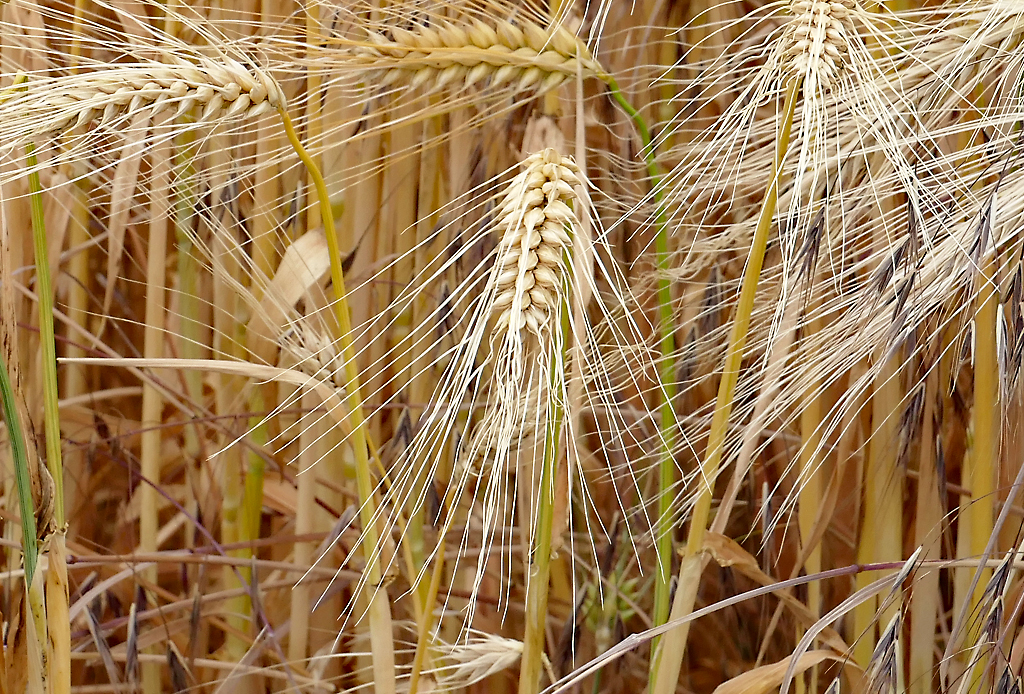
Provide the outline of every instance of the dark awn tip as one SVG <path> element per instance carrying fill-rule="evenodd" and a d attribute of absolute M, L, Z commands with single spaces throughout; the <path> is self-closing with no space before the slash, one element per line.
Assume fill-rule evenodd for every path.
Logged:
<path fill-rule="evenodd" d="M 881 262 L 872 277 L 871 283 L 875 291 L 880 295 L 884 294 L 901 262 L 906 250 L 906 243 L 899 246 L 892 254 L 887 261 Z"/>
<path fill-rule="evenodd" d="M 1009 666 L 1010 665 L 1005 665 L 994 690 L 994 694 L 1010 694 L 1014 691 L 1014 687 L 1016 683 L 1013 673 Z"/>
<path fill-rule="evenodd" d="M 721 276 L 717 263 L 711 270 L 706 284 L 702 302 L 701 313 L 698 323 L 702 335 L 708 335 L 720 326 L 720 310 L 722 305 Z"/>
<path fill-rule="evenodd" d="M 365 233 L 360 236 L 354 248 L 342 259 L 341 268 L 343 275 L 348 275 L 353 265 L 364 238 L 366 235 Z"/>
<path fill-rule="evenodd" d="M 902 620 L 899 612 L 892 619 L 880 638 L 874 650 L 870 660 L 873 663 L 879 664 L 881 670 L 888 670 L 886 664 L 894 658 Z"/>
<path fill-rule="evenodd" d="M 427 483 L 426 496 L 426 507 L 428 519 L 432 526 L 436 528 L 440 527 L 446 516 L 444 504 L 437 488 L 438 483 L 435 479 Z"/>
<path fill-rule="evenodd" d="M 399 453 L 407 449 L 411 443 L 413 436 L 413 428 L 410 411 L 408 407 L 403 407 L 401 411 L 394 435 L 390 441 L 394 450 Z"/>
<path fill-rule="evenodd" d="M 178 694 L 183 694 L 189 690 L 189 677 L 187 671 L 177 648 L 172 641 L 168 641 L 166 656 L 170 674 L 172 690 Z"/>
<path fill-rule="evenodd" d="M 806 290 L 809 292 L 819 257 L 822 239 L 824 234 L 825 209 L 823 205 L 817 213 L 812 223 L 807 229 L 804 235 L 804 241 L 798 254 L 797 261 L 800 266 L 799 280 L 808 285 Z"/>
<path fill-rule="evenodd" d="M 979 213 L 979 219 L 974 242 L 971 249 L 971 257 L 976 269 L 980 267 L 982 260 L 986 255 L 992 239 L 992 227 L 995 210 L 997 186 L 990 195 Z"/>
<path fill-rule="evenodd" d="M 985 593 L 988 599 L 997 599 L 1004 594 L 1016 554 L 1015 548 L 1011 548 L 1006 554 L 1003 559 L 994 571 L 985 589 Z"/>

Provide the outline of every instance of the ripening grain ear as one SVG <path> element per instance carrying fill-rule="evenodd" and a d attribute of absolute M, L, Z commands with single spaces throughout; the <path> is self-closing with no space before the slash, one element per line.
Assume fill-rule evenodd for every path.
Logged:
<path fill-rule="evenodd" d="M 786 28 L 784 39 L 789 45 L 785 49 L 785 53 L 790 60 L 789 69 L 794 77 L 803 79 L 805 94 L 812 95 L 831 90 L 843 65 L 845 55 L 849 50 L 848 34 L 853 32 L 850 13 L 855 7 L 855 0 L 794 0 L 789 7 L 793 16 Z"/>
<path fill-rule="evenodd" d="M 368 83 L 380 82 L 386 85 L 401 85 L 433 91 L 448 87 L 459 89 L 479 85 L 491 88 L 511 88 L 515 91 L 550 91 L 566 80 L 579 76 L 585 78 L 603 75 L 603 71 L 582 40 L 559 24 L 547 29 L 527 20 L 517 22 L 500 21 L 491 25 L 478 20 L 472 23 L 458 24 L 445 21 L 439 25 L 430 27 L 418 24 L 411 30 L 391 26 L 388 36 L 372 32 L 366 44 L 357 46 L 354 51 L 355 64 L 365 66 Z"/>
<path fill-rule="evenodd" d="M 205 58 L 191 60 L 175 57 L 165 63 L 139 64 L 52 78 L 35 78 L 27 80 L 16 95 L 0 103 L 0 130 L 6 142 L 20 141 L 69 128 L 80 128 L 94 122 L 101 126 L 108 126 L 147 110 L 151 116 L 171 110 L 177 118 L 197 106 L 202 108 L 200 120 L 209 121 L 215 118 L 253 118 L 284 106 L 285 98 L 280 86 L 268 73 L 257 69 L 250 70 L 228 57 L 217 61 Z"/>
<path fill-rule="evenodd" d="M 573 246 L 568 232 L 579 224 L 571 206 L 577 199 L 575 187 L 579 185 L 578 169 L 572 161 L 562 157 L 552 148 L 530 156 L 524 162 L 524 171 L 512 181 L 498 211 L 499 220 L 495 229 L 502 234 L 494 279 L 495 296 L 492 311 L 496 317 L 495 333 L 506 330 L 511 334 L 525 330 L 542 340 L 552 329 L 550 322 L 558 302 L 565 271 L 564 256 Z"/>

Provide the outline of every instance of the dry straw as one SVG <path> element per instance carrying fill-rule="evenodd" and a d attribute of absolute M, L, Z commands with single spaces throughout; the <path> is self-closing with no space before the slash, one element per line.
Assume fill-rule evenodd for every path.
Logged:
<path fill-rule="evenodd" d="M 995 161 L 1020 154 L 1020 13 L 1009 2 L 955 3 L 910 13 L 846 1 L 791 0 L 757 6 L 662 3 L 668 17 L 628 15 L 627 3 L 600 2 L 581 19 L 609 72 L 574 34 L 573 4 L 551 3 L 554 22 L 519 2 L 366 3 L 305 6 L 306 42 L 266 4 L 251 37 L 223 39 L 216 25 L 237 9 L 228 1 L 185 29 L 191 42 L 142 60 L 114 34 L 155 27 L 156 4 L 132 26 L 123 2 L 81 32 L 82 60 L 65 61 L 63 11 L 23 2 L 4 9 L 4 61 L 32 75 L 1 97 L 0 142 L 17 163 L 28 142 L 45 143 L 40 169 L 77 158 L 82 245 L 106 218 L 106 237 L 61 267 L 56 312 L 75 303 L 69 339 L 112 355 L 133 352 L 133 332 L 159 346 L 163 328 L 147 311 L 145 331 L 87 329 L 88 300 L 61 302 L 62 283 L 95 293 L 95 252 L 105 244 L 116 268 L 148 226 L 150 268 L 167 267 L 153 224 L 179 206 L 197 211 L 178 230 L 196 242 L 227 232 L 242 266 L 229 272 L 238 292 L 249 292 L 306 247 L 295 238 L 323 238 L 322 264 L 303 256 L 310 299 L 283 301 L 258 332 L 268 345 L 222 371 L 302 385 L 309 414 L 293 426 L 291 400 L 266 387 L 247 406 L 223 382 L 191 391 L 188 459 L 199 461 L 234 415 L 286 413 L 245 443 L 303 469 L 323 452 L 331 470 L 300 478 L 298 501 L 288 506 L 290 478 L 249 468 L 251 529 L 233 539 L 288 543 L 292 571 L 310 564 L 317 514 L 359 500 L 359 554 L 343 514 L 319 562 L 367 562 L 357 580 L 373 595 L 348 604 L 325 594 L 323 612 L 370 610 L 375 690 L 397 689 L 391 616 L 418 621 L 417 647 L 409 688 L 465 687 L 521 663 L 520 689 L 534 694 L 546 661 L 544 634 L 564 618 L 564 655 L 600 657 L 585 673 L 650 640 L 636 633 L 646 615 L 664 637 L 653 692 L 672 692 L 686 648 L 692 687 L 725 676 L 739 657 L 704 658 L 708 650 L 736 645 L 665 625 L 677 519 L 691 521 L 673 612 L 677 624 L 725 619 L 714 612 L 775 593 L 781 614 L 802 605 L 786 591 L 811 582 L 798 624 L 732 620 L 730 634 L 762 640 L 765 665 L 745 674 L 790 679 L 815 658 L 845 658 L 845 643 L 824 626 L 862 604 L 867 618 L 846 632 L 874 645 L 875 685 L 902 690 L 902 651 L 911 651 L 908 687 L 916 694 L 966 671 L 961 689 L 984 687 L 990 644 L 1016 621 L 1001 598 L 972 606 L 968 590 L 915 579 L 909 622 L 875 614 L 884 586 L 846 595 L 854 566 L 816 574 L 820 563 L 857 560 L 835 540 L 859 534 L 832 508 L 885 494 L 902 503 L 902 472 L 873 462 L 907 457 L 919 510 L 888 523 L 894 550 L 933 539 L 932 558 L 995 552 L 1000 523 L 940 525 L 951 494 L 990 517 L 992 489 L 1008 480 L 1003 432 L 1020 429 L 1013 382 L 1020 355 L 1020 168 L 1007 165 L 998 214 L 976 240 L 978 202 L 995 198 Z M 332 194 L 346 187 L 341 244 L 326 217 L 323 235 L 280 137 L 264 140 L 271 118 L 249 128 L 238 121 L 276 109 L 297 143 L 273 75 L 291 75 L 310 159 L 347 148 L 341 165 L 322 157 Z M 714 533 L 735 531 L 765 508 L 763 553 L 732 563 L 726 572 L 765 564 L 757 591 L 693 612 L 707 549 L 719 537 L 703 532 L 715 507 Z M 526 93 L 546 92 L 543 109 L 568 113 L 566 82 L 576 88 L 578 169 L 561 145 L 525 157 L 516 173 L 490 178 L 517 155 L 476 128 L 501 128 L 515 144 Z M 181 494 L 177 465 L 151 474 L 172 501 L 187 501 L 162 534 L 169 550 L 180 523 L 227 516 L 230 473 Z M 343 629 L 339 651 L 316 649 L 320 626 L 305 620 L 308 593 L 293 592 L 288 659 L 326 678 L 357 643 Z M 579 570 L 602 578 L 601 591 L 651 568 L 657 553 L 656 591 L 608 601 L 599 621 L 571 599 Z M 226 310 L 208 334 L 171 317 L 164 327 L 197 349 L 148 365 L 196 369 L 238 329 Z M 161 603 L 129 622 L 128 659 L 164 636 L 157 621 L 187 607 L 164 599 L 181 587 L 171 571 L 152 572 Z M 166 278 L 141 264 L 125 265 L 124 279 L 196 294 L 190 305 L 223 304 L 197 267 Z M 599 528 L 620 507 L 631 541 L 619 554 L 623 576 L 608 577 Z M 137 536 L 123 522 L 98 516 L 72 522 L 77 547 Z M 159 460 L 177 416 L 158 408 L 133 425 L 147 429 L 140 459 Z M 224 642 L 197 601 L 192 621 L 196 686 L 210 670 L 200 650 Z M 252 564 L 268 633 L 283 624 L 281 601 L 256 560 Z M 595 258 L 582 261 L 579 217 L 592 211 L 582 167 L 600 205 Z M 584 689 L 641 688 L 646 647 L 610 681 L 581 683 Z M 4 174 L 3 228 L 25 228 L 13 166 Z M 751 468 L 792 491 L 784 501 L 751 483 L 750 504 L 736 504 Z M 275 61 L 270 69 L 220 57 L 250 39 Z M 958 600 L 984 623 L 980 640 L 956 618 L 950 630 L 942 620 Z M 82 467 L 83 454 L 67 470 L 86 490 L 103 484 L 104 466 Z M 337 318 L 314 321 L 331 261 Z M 605 97 L 618 101 L 641 133 L 639 148 L 629 144 Z M 606 234 L 649 227 L 651 248 L 612 244 Z M 100 656 L 118 630 L 105 607 L 94 623 Z M 89 364 L 87 389 L 111 386 L 110 361 Z M 740 459 L 722 504 L 713 504 L 716 476 Z M 811 627 L 821 584 L 839 606 Z M 188 143 L 173 136 L 196 125 L 205 135 L 224 122 L 233 130 Z M 155 163 L 203 151 L 172 179 Z M 345 686 L 369 687 L 358 662 L 341 666 Z M 173 300 L 165 307 L 201 324 L 202 310 Z M 336 432 L 315 447 L 325 409 L 339 425 Z M 855 468 L 878 480 L 875 493 L 849 483 Z M 56 187 L 37 195 L 52 211 L 68 205 Z M 799 506 L 799 532 L 769 534 Z M 245 659 L 277 671 L 258 640 Z M 122 426 L 117 441 L 130 461 L 140 447 Z M 881 546 L 880 533 L 864 522 L 857 544 Z M 801 579 L 774 583 L 780 556 Z M 615 83 L 620 69 L 641 109 L 632 108 Z M 666 126 L 677 99 L 696 115 Z M 636 328 L 646 312 L 623 307 L 659 308 L 657 325 Z M 201 185 L 186 195 L 174 183 L 194 175 Z M 322 213 L 329 207 L 324 180 L 314 177 Z M 674 435 L 676 409 L 694 447 Z M 295 371 L 272 368 L 278 346 Z M 640 151 L 648 174 L 622 164 Z M 106 412 L 138 409 L 119 395 Z M 133 203 L 139 190 L 155 194 L 148 209 Z M 700 60 L 673 60 L 687 43 Z M 159 400 L 177 404 L 174 378 Z M 88 455 L 110 440 L 96 429 Z M 719 691 L 748 691 L 741 676 Z M 659 113 L 653 139 L 642 118 Z M 78 75 L 57 76 L 60 65 L 77 65 Z M 643 74 L 669 76 L 652 90 Z M 546 611 L 548 583 L 561 599 Z M 678 482 L 677 459 L 694 472 Z M 882 518 L 866 503 L 861 518 Z"/>

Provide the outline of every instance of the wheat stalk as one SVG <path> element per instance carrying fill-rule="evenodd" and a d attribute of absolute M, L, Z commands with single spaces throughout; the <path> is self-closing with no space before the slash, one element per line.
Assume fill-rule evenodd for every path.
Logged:
<path fill-rule="evenodd" d="M 478 20 L 461 24 L 446 22 L 436 26 L 417 26 L 412 30 L 391 26 L 386 34 L 375 32 L 369 34 L 368 41 L 354 50 L 355 62 L 367 69 L 367 81 L 379 81 L 386 85 L 400 84 L 435 89 L 451 86 L 469 87 L 485 83 L 491 87 L 512 87 L 515 91 L 534 90 L 545 93 L 572 77 L 602 77 L 605 73 L 584 42 L 562 25 L 546 28 L 528 20 L 497 22 L 493 25 Z"/>
<path fill-rule="evenodd" d="M 786 27 L 774 54 L 783 58 L 781 78 L 787 86 L 781 125 L 775 140 L 775 156 L 743 274 L 741 287 L 701 468 L 702 483 L 697 491 L 684 553 L 679 570 L 679 584 L 671 609 L 671 620 L 676 621 L 692 614 L 703 567 L 703 548 L 716 480 L 722 468 L 727 434 L 769 236 L 779 199 L 780 183 L 799 97 L 804 95 L 800 136 L 801 150 L 796 168 L 799 177 L 793 188 L 799 191 L 804 184 L 803 175 L 823 148 L 819 132 L 824 121 L 823 111 L 816 102 L 821 93 L 832 89 L 843 63 L 842 58 L 850 49 L 848 35 L 854 32 L 850 13 L 855 7 L 853 0 L 832 2 L 796 0 L 789 5 L 794 17 Z M 675 689 L 689 631 L 687 624 L 667 634 L 656 646 L 651 665 L 651 692 L 665 694 Z M 800 196 L 792 196 L 790 214 L 798 219 L 807 213 L 800 209 Z M 779 76 L 770 62 L 762 78 L 769 84 Z M 816 180 L 811 178 L 810 189 L 816 189 Z M 782 241 L 784 246 L 791 244 L 791 237 Z"/>

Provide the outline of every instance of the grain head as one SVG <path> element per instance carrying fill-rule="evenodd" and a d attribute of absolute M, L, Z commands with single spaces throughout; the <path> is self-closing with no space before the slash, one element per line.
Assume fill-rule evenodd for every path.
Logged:
<path fill-rule="evenodd" d="M 575 186 L 579 185 L 579 171 L 574 162 L 550 148 L 531 155 L 523 163 L 523 171 L 512 181 L 498 210 L 499 220 L 496 228 L 502 235 L 494 278 L 495 298 L 492 310 L 496 318 L 495 332 L 518 333 L 525 330 L 539 339 L 545 339 L 552 328 L 550 319 L 560 297 L 565 272 L 564 255 L 573 245 L 568 231 L 578 224 L 571 206 L 576 200 Z"/>
<path fill-rule="evenodd" d="M 852 32 L 851 12 L 855 7 L 855 0 L 794 0 L 789 7 L 794 16 L 787 28 L 784 40 L 790 43 L 785 52 L 789 59 L 789 69 L 793 75 L 805 79 L 805 94 L 816 94 L 819 88 L 823 91 L 830 90 L 838 77 L 849 49 L 848 35 Z"/>
<path fill-rule="evenodd" d="M 523 642 L 516 640 L 474 630 L 468 640 L 448 646 L 445 650 L 447 665 L 438 669 L 433 673 L 443 690 L 467 687 L 513 666 L 521 657 L 523 650 Z"/>
<path fill-rule="evenodd" d="M 232 59 L 224 57 L 219 60 L 174 58 L 167 61 L 111 67 L 67 76 L 32 78 L 23 85 L 17 95 L 0 104 L 0 119 L 3 123 L 2 132 L 18 139 L 96 123 L 109 126 L 145 112 L 151 116 L 173 109 L 175 117 L 200 106 L 200 121 L 226 118 L 255 117 L 284 106 L 286 98 L 277 82 L 265 71 L 255 68 L 251 69 Z"/>
<path fill-rule="evenodd" d="M 443 23 L 436 26 L 419 25 L 412 29 L 393 27 L 386 33 L 371 33 L 366 43 L 354 50 L 356 62 L 385 84 L 401 84 L 419 88 L 437 89 L 448 86 L 463 87 L 485 84 L 493 88 L 509 87 L 516 91 L 531 90 L 542 92 L 553 89 L 564 81 L 580 74 L 584 77 L 600 76 L 604 72 L 583 41 L 561 24 L 546 29 L 530 21 L 499 21 L 491 25 L 479 20 L 469 23 Z"/>

